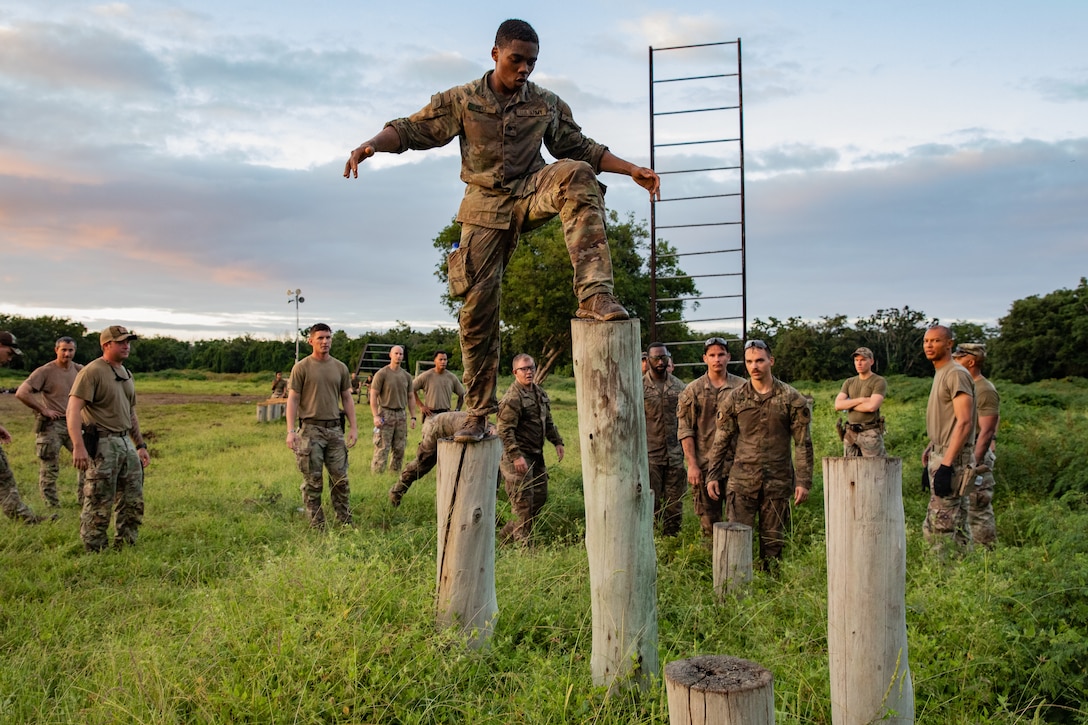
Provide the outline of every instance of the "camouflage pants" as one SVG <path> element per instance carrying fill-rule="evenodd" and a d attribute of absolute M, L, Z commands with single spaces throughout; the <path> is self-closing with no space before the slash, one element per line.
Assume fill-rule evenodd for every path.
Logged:
<path fill-rule="evenodd" d="M 500 350 L 499 332 L 501 283 L 507 265 L 517 245 L 520 233 L 540 226 L 558 214 L 561 218 L 565 241 L 574 272 L 573 289 L 579 301 L 601 292 L 613 291 L 612 265 L 605 229 L 605 212 L 601 188 L 591 167 L 583 161 L 560 160 L 536 172 L 533 179 L 535 192 L 517 201 L 511 228 L 503 230 L 463 224 L 460 245 L 465 261 L 465 272 L 470 285 L 459 314 L 460 339 L 464 372 L 466 410 L 473 415 L 487 415 L 498 410 L 496 390 Z"/>
<path fill-rule="evenodd" d="M 80 521 L 80 536 L 87 551 L 102 551 L 109 543 L 107 532 L 112 514 L 116 516 L 114 545 L 135 544 L 139 527 L 142 523 L 144 511 L 143 485 L 144 471 L 135 447 L 128 436 L 101 436 L 98 442 L 98 450 L 85 474 L 83 503 Z"/>
<path fill-rule="evenodd" d="M 970 542 L 967 530 L 967 496 L 940 497 L 931 491 L 930 499 L 923 527 L 923 538 L 935 549 L 951 549 L 962 550 L 967 548 Z M 973 451 L 966 445 L 953 467 L 952 484 L 954 488 L 958 487 L 965 467 L 970 463 Z M 941 456 L 931 453 L 929 457 L 928 468 L 931 482 L 941 463 Z"/>
<path fill-rule="evenodd" d="M 991 471 L 981 475 L 981 482 L 969 487 L 967 520 L 973 542 L 991 548 L 997 543 L 996 524 L 992 503 L 994 493 L 995 483 L 992 471 L 995 465 L 996 457 L 992 451 L 987 451 L 983 459 L 983 463 L 990 467 Z"/>
<path fill-rule="evenodd" d="M 49 506 L 59 506 L 57 483 L 60 469 L 59 460 L 61 448 L 73 451 L 73 445 L 67 429 L 66 421 L 63 417 L 53 420 L 38 418 L 38 432 L 36 438 L 36 453 L 39 460 L 39 490 Z M 77 497 L 81 505 L 83 498 L 83 486 L 85 475 L 84 471 L 79 471 L 77 477 Z"/>
<path fill-rule="evenodd" d="M 675 536 L 679 534 L 682 522 L 683 498 L 686 487 L 686 468 L 682 465 L 673 465 L 650 462 L 649 467 L 649 483 L 654 496 L 654 507 L 655 519 L 661 521 L 663 536 Z"/>
<path fill-rule="evenodd" d="M 300 488 L 311 527 L 322 528 L 327 524 L 322 502 L 324 468 L 328 470 L 330 498 L 337 521 L 342 524 L 352 524 L 352 517 L 349 501 L 350 490 L 348 476 L 348 452 L 343 433 L 339 426 L 327 427 L 311 424 L 302 424 L 295 452 L 297 465 L 303 476 L 303 482 Z"/>
<path fill-rule="evenodd" d="M 703 535 L 707 537 L 713 537 L 713 524 L 722 521 L 723 513 L 723 499 L 714 500 L 708 494 L 705 483 L 707 479 L 707 470 L 702 470 L 704 484 L 692 487 L 693 510 L 700 521 L 700 525 Z"/>
<path fill-rule="evenodd" d="M 766 566 L 772 560 L 781 559 L 785 540 L 785 535 L 790 523 L 791 511 L 789 497 L 767 497 L 764 490 L 751 494 L 735 490 L 726 490 L 725 510 L 728 521 L 744 524 L 756 529 L 756 519 L 758 515 L 759 554 L 762 566 Z"/>
<path fill-rule="evenodd" d="M 375 435 L 375 446 L 371 466 L 372 473 L 383 473 L 388 465 L 391 470 L 399 473 L 402 467 L 407 437 L 407 415 L 404 409 L 396 410 L 382 407 L 381 414 L 383 421 L 379 433 Z"/>
<path fill-rule="evenodd" d="M 844 450 L 844 457 L 886 457 L 886 452 L 883 440 L 883 436 L 879 428 L 875 428 L 857 433 L 847 429 L 843 440 Z"/>
<path fill-rule="evenodd" d="M 21 499 L 17 489 L 14 476 L 2 447 L 0 447 L 0 509 L 10 519 L 20 518 L 27 521 L 36 520 L 33 512 Z"/>
<path fill-rule="evenodd" d="M 500 462 L 500 470 L 505 482 L 505 488 L 515 518 L 504 526 L 499 535 L 500 542 L 515 541 L 521 543 L 528 543 L 534 521 L 547 501 L 549 477 L 542 453 L 524 455 L 528 468 L 526 474 L 519 474 L 514 468 L 513 462 L 503 457 Z"/>

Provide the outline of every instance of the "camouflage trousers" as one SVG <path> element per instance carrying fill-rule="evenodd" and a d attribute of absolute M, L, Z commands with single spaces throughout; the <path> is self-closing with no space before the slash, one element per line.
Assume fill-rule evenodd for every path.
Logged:
<path fill-rule="evenodd" d="M 107 532 L 112 514 L 116 516 L 114 546 L 118 547 L 126 543 L 133 546 L 136 542 L 138 530 L 143 521 L 144 507 L 143 489 L 144 471 L 135 447 L 129 437 L 112 435 L 99 437 L 97 452 L 85 474 L 83 503 L 80 521 L 80 536 L 87 551 L 102 551 L 109 543 Z"/>
<path fill-rule="evenodd" d="M 727 490 L 725 501 L 725 511 L 728 521 L 744 524 L 757 530 L 756 521 L 758 516 L 759 553 L 761 566 L 765 567 L 773 560 L 781 559 L 787 531 L 791 520 L 790 497 L 768 497 L 763 489 L 754 494 L 736 490 Z"/>
<path fill-rule="evenodd" d="M 566 246 L 574 270 L 573 289 L 579 302 L 599 293 L 613 291 L 612 264 L 605 229 L 605 211 L 601 189 L 592 168 L 583 161 L 559 160 L 534 173 L 535 192 L 516 201 L 511 228 L 503 230 L 463 224 L 460 242 L 469 287 L 459 314 L 459 323 L 466 410 L 473 415 L 482 417 L 498 410 L 496 389 L 500 354 L 500 336 L 499 332 L 501 283 L 506 268 L 517 245 L 520 233 L 540 226 L 558 214 L 561 218 Z"/>
<path fill-rule="evenodd" d="M 399 473 L 403 465 L 407 436 L 407 415 L 404 409 L 381 408 L 382 424 L 374 439 L 375 446 L 371 466 L 372 473 L 383 473 L 388 465 L 391 470 Z"/>
<path fill-rule="evenodd" d="M 675 536 L 679 534 L 682 522 L 683 498 L 686 487 L 686 468 L 682 465 L 671 465 L 667 462 L 661 463 L 649 462 L 649 483 L 654 496 L 654 509 L 655 519 L 661 522 L 663 536 Z"/>
<path fill-rule="evenodd" d="M 970 538 L 967 531 L 967 496 L 956 496 L 944 497 L 936 495 L 931 489 L 930 499 L 925 520 L 923 524 L 923 537 L 934 549 L 947 550 L 964 550 L 970 545 Z M 965 467 L 970 464 L 973 454 L 972 448 L 966 445 L 953 466 L 952 484 L 954 489 L 959 486 Z M 941 463 L 941 456 L 931 452 L 929 457 L 928 468 L 931 482 Z"/>
<path fill-rule="evenodd" d="M 515 470 L 513 462 L 504 457 L 500 460 L 500 470 L 505 482 L 505 489 L 515 518 L 507 523 L 499 533 L 499 541 L 505 543 L 510 542 L 527 543 L 531 535 L 533 523 L 547 501 L 549 477 L 542 453 L 524 455 L 528 468 L 525 474 L 520 474 Z"/>
<path fill-rule="evenodd" d="M 39 460 L 39 489 L 48 506 L 59 506 L 57 487 L 60 469 L 59 460 L 61 448 L 73 451 L 73 445 L 67 429 L 66 419 L 62 417 L 54 420 L 39 417 L 36 441 L 36 454 Z M 77 499 L 82 505 L 85 473 L 79 470 L 77 477 Z"/>
<path fill-rule="evenodd" d="M 723 513 L 723 499 L 714 500 L 710 497 L 706 487 L 707 470 L 703 469 L 702 473 L 704 484 L 692 486 L 692 496 L 694 513 L 699 518 L 701 530 L 704 536 L 713 537 L 713 525 L 722 521 Z"/>
<path fill-rule="evenodd" d="M 883 435 L 879 428 L 876 428 L 855 433 L 847 428 L 843 441 L 844 451 L 844 457 L 886 457 L 886 452 L 883 440 Z"/>
<path fill-rule="evenodd" d="M 341 428 L 337 425 L 330 427 L 304 423 L 300 431 L 295 450 L 296 460 L 299 470 L 303 475 L 303 482 L 300 488 L 311 528 L 325 528 L 326 518 L 322 503 L 324 469 L 328 471 L 331 503 L 338 523 L 349 525 L 353 522 L 349 501 L 350 490 L 348 476 L 348 451 Z"/>
<path fill-rule="evenodd" d="M 992 472 L 997 458 L 992 451 L 987 451 L 982 462 L 992 470 L 980 476 L 981 481 L 976 480 L 975 485 L 969 487 L 967 520 L 973 543 L 991 548 L 995 546 L 997 538 L 995 518 L 992 503 L 995 485 L 995 481 Z"/>
<path fill-rule="evenodd" d="M 18 492 L 14 476 L 2 447 L 0 447 L 0 510 L 10 519 L 22 519 L 26 521 L 36 520 L 35 513 L 22 501 Z"/>

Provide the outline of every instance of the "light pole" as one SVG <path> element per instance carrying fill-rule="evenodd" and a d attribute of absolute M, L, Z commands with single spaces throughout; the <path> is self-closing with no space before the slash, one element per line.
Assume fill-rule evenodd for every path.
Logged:
<path fill-rule="evenodd" d="M 287 292 L 288 298 L 288 304 L 294 303 L 296 310 L 296 323 L 294 335 L 295 341 L 295 364 L 299 359 L 299 336 L 300 332 L 299 321 L 299 304 L 304 302 L 305 298 L 301 296 L 301 289 L 292 290 L 288 288 Z"/>

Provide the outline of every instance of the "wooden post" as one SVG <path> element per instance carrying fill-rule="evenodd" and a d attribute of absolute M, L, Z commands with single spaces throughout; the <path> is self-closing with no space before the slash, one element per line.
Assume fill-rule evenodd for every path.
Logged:
<path fill-rule="evenodd" d="M 653 539 L 653 495 L 649 485 L 645 424 L 640 369 L 640 340 L 638 320 L 607 322 L 573 320 L 572 342 L 586 515 L 586 545 L 589 563 L 592 610 L 592 642 L 591 673 L 594 684 L 612 689 L 634 683 L 644 688 L 659 671 L 656 599 L 656 556 Z"/>
<path fill-rule="evenodd" d="M 914 695 L 909 667 L 905 617 L 905 529 L 902 499 L 901 458 L 832 457 L 823 459 L 828 583 L 828 642 L 832 721 L 837 725 L 914 722 Z"/>
<path fill-rule="evenodd" d="M 496 482 L 502 445 L 498 437 L 489 437 L 478 443 L 460 444 L 450 439 L 439 440 L 438 447 L 436 502 L 438 526 L 436 620 L 439 628 L 458 628 L 467 636 L 469 648 L 482 648 L 488 645 L 498 613 L 495 584 L 495 530 Z"/>
<path fill-rule="evenodd" d="M 770 725 L 775 723 L 773 681 L 772 673 L 756 663 L 734 657 L 706 655 L 667 663 L 665 673 L 670 725 Z"/>
<path fill-rule="evenodd" d="M 268 406 L 263 403 L 257 403 L 257 422 L 262 423 L 267 422 L 268 418 Z"/>
<path fill-rule="evenodd" d="M 752 545 L 752 527 L 739 523 L 716 522 L 713 527 L 713 583 L 718 603 L 724 602 L 727 593 L 742 598 L 753 576 Z"/>

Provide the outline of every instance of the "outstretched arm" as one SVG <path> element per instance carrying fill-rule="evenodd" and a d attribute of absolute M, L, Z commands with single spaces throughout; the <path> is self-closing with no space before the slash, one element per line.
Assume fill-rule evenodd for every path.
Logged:
<path fill-rule="evenodd" d="M 652 198 L 660 199 L 660 179 L 656 172 L 649 168 L 636 166 L 606 150 L 600 161 L 600 167 L 602 171 L 613 173 L 628 175 L 639 185 L 648 191 Z"/>
<path fill-rule="evenodd" d="M 394 128 L 388 126 L 369 140 L 364 142 L 358 147 L 352 151 L 345 166 L 343 178 L 358 178 L 358 166 L 364 161 L 379 152 L 393 152 L 398 150 L 400 146 L 399 136 Z"/>

